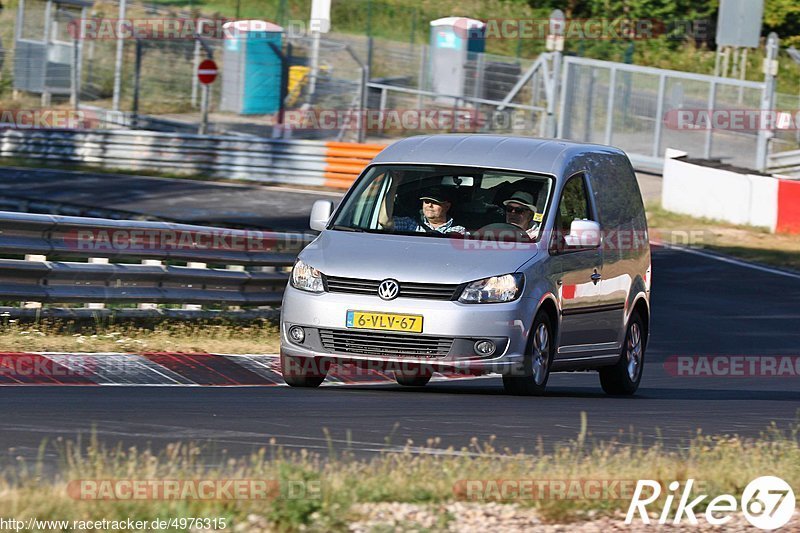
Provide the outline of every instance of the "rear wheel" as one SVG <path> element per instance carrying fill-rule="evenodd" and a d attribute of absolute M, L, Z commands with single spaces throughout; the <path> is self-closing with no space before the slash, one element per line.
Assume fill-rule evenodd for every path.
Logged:
<path fill-rule="evenodd" d="M 633 395 L 637 390 L 641 380 L 644 361 L 645 349 L 647 338 L 643 322 L 639 314 L 634 312 L 629 320 L 626 332 L 626 337 L 622 349 L 621 357 L 615 365 L 599 369 L 601 385 L 606 393 L 612 395 Z"/>
<path fill-rule="evenodd" d="M 536 316 L 532 331 L 532 339 L 530 353 L 525 358 L 522 375 L 503 375 L 504 388 L 508 393 L 516 395 L 540 395 L 544 394 L 552 363 L 555 346 L 552 325 L 548 314 L 541 310 Z"/>
<path fill-rule="evenodd" d="M 419 368 L 412 369 L 394 370 L 395 379 L 398 384 L 403 386 L 420 387 L 425 386 L 430 380 L 432 376 L 432 372 Z"/>
<path fill-rule="evenodd" d="M 294 357 L 282 354 L 280 356 L 282 376 L 286 383 L 293 387 L 318 387 L 324 380 L 327 374 L 330 364 L 319 358 Z"/>

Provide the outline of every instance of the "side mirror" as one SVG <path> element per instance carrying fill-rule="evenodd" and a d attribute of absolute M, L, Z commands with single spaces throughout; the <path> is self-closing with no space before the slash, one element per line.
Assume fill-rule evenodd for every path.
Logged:
<path fill-rule="evenodd" d="M 593 248 L 600 245 L 600 226 L 596 221 L 582 220 L 574 220 L 571 224 L 570 229 L 570 233 L 564 237 L 567 248 Z"/>
<path fill-rule="evenodd" d="M 321 231 L 325 229 L 333 211 L 333 202 L 326 200 L 316 200 L 313 205 L 311 212 L 309 225 L 312 230 Z"/>

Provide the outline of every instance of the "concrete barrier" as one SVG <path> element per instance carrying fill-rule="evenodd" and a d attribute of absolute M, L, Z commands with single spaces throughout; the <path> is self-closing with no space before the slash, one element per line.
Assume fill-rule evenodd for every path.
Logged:
<path fill-rule="evenodd" d="M 385 145 L 299 140 L 289 140 L 234 136 L 203 136 L 192 134 L 167 133 L 139 130 L 10 130 L 0 131 L 0 157 L 15 157 L 35 160 L 94 165 L 112 169 L 135 170 L 159 170 L 203 175 L 216 178 L 331 187 L 345 190 Z"/>
<path fill-rule="evenodd" d="M 686 152 L 667 148 L 664 162 L 662 196 L 662 206 L 669 211 L 693 216 L 720 220 L 736 224 L 768 228 L 771 232 L 800 233 L 800 182 L 773 176 L 735 172 L 731 170 L 702 166 L 685 160 Z"/>

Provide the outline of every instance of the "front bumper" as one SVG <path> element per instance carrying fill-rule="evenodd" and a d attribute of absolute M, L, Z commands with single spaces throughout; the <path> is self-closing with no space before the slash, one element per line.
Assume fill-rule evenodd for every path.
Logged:
<path fill-rule="evenodd" d="M 334 293 L 308 293 L 288 286 L 285 292 L 281 314 L 281 353 L 294 357 L 320 357 L 335 361 L 368 364 L 382 363 L 411 365 L 422 364 L 437 370 L 458 369 L 476 373 L 505 372 L 522 364 L 531 320 L 536 310 L 536 302 L 527 298 L 500 304 L 465 304 L 455 301 L 430 300 L 399 298 L 387 302 L 375 296 Z M 346 314 L 350 310 L 423 315 L 423 330 L 419 338 L 453 339 L 447 354 L 434 356 L 359 353 L 332 349 L 330 343 L 325 347 L 319 332 L 343 334 L 355 331 L 346 327 Z M 476 340 L 492 340 L 498 348 L 489 356 L 480 356 L 473 349 Z M 289 340 L 288 329 L 295 325 L 303 327 L 307 334 L 303 344 L 297 344 Z M 391 332 L 373 331 L 377 339 Z M 363 333 L 369 330 L 354 330 Z"/>

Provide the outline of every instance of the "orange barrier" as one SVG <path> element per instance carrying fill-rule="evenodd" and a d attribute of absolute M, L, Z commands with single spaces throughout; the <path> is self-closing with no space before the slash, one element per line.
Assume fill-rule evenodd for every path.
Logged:
<path fill-rule="evenodd" d="M 380 144 L 367 144 L 336 142 L 326 142 L 325 171 L 324 170 L 325 186 L 348 189 L 362 171 L 385 146 Z"/>

